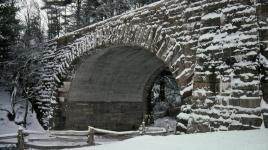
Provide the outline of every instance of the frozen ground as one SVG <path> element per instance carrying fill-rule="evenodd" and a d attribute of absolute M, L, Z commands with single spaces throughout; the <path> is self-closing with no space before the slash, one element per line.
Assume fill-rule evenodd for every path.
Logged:
<path fill-rule="evenodd" d="M 121 142 L 117 142 L 110 144 L 89 147 L 79 148 L 74 150 L 268 150 L 268 141 L 267 143 L 268 135 L 268 129 L 259 129 L 261 130 L 238 131 L 231 131 L 206 133 L 190 134 L 181 135 L 159 136 L 142 136 L 126 140 Z"/>
<path fill-rule="evenodd" d="M 23 98 L 18 97 L 17 99 L 19 102 L 15 105 L 16 117 L 14 121 L 10 121 L 7 116 L 8 115 L 8 111 L 11 111 L 10 99 L 10 95 L 9 92 L 0 87 L 0 134 L 15 133 L 16 133 L 19 126 L 19 125 L 15 124 L 23 121 L 23 119 L 25 112 L 25 101 L 21 99 Z M 32 113 L 31 110 L 31 105 L 29 105 L 27 120 L 26 129 L 31 130 L 35 130 L 42 131 L 43 129 L 37 120 L 35 112 Z"/>

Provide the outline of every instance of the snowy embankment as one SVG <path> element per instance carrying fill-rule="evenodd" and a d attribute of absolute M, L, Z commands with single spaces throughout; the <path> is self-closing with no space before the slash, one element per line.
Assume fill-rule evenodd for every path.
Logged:
<path fill-rule="evenodd" d="M 25 112 L 25 100 L 19 97 L 17 97 L 17 103 L 15 106 L 15 110 L 16 116 L 14 120 L 12 121 L 9 120 L 7 116 L 8 116 L 8 111 L 11 112 L 10 95 L 9 93 L 2 88 L 0 86 L 0 134 L 16 133 L 19 127 L 19 125 L 16 125 L 23 121 L 23 119 Z M 28 111 L 28 113 L 26 121 L 27 121 L 26 125 L 26 129 L 38 131 L 42 131 L 43 129 L 37 120 L 35 112 L 31 112 L 31 106 L 30 104 Z"/>
<path fill-rule="evenodd" d="M 217 132 L 205 133 L 191 134 L 181 135 L 159 136 L 142 136 L 134 138 L 119 142 L 103 145 L 89 147 L 79 148 L 75 150 L 268 150 L 268 141 L 267 143 L 268 135 L 268 129 L 261 129 L 259 130 L 237 131 Z"/>

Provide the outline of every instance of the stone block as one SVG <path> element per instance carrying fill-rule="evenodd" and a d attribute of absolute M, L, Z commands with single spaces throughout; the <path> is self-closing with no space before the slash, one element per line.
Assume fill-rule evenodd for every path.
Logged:
<path fill-rule="evenodd" d="M 206 132 L 210 132 L 210 127 L 208 122 L 201 123 L 193 122 L 191 124 L 187 126 L 187 133 L 193 133 L 197 132 L 201 133 Z"/>
<path fill-rule="evenodd" d="M 204 5 L 204 7 L 203 11 L 207 13 L 212 12 L 218 11 L 218 10 L 227 6 L 228 4 L 228 2 L 226 1 L 210 0 L 208 0 L 206 1 L 207 5 Z"/>
<path fill-rule="evenodd" d="M 261 99 L 258 97 L 248 97 L 246 98 L 240 98 L 240 106 L 246 108 L 253 108 L 260 107 L 260 105 Z"/>
<path fill-rule="evenodd" d="M 256 0 L 257 4 L 258 3 L 268 4 L 267 0 Z"/>
<path fill-rule="evenodd" d="M 268 103 L 268 81 L 265 81 L 261 82 L 261 89 L 263 93 L 263 98 L 266 103 Z"/>
<path fill-rule="evenodd" d="M 229 101 L 229 105 L 236 106 L 240 106 L 240 100 L 235 98 L 230 98 Z"/>
<path fill-rule="evenodd" d="M 257 5 L 257 9 L 256 7 L 257 10 L 256 11 L 258 16 L 261 17 L 268 17 L 268 4 L 264 4 L 260 5 Z"/>
<path fill-rule="evenodd" d="M 185 133 L 187 132 L 187 127 L 185 126 L 188 126 L 179 122 L 176 124 L 176 131 L 182 132 Z"/>
<path fill-rule="evenodd" d="M 193 79 L 194 79 L 195 82 L 205 82 L 207 79 L 207 77 L 205 77 L 201 74 L 195 74 Z"/>
<path fill-rule="evenodd" d="M 251 126 L 245 126 L 240 124 L 236 125 L 231 124 L 228 128 L 228 130 L 246 130 L 257 129 Z"/>
<path fill-rule="evenodd" d="M 216 18 L 205 20 L 202 21 L 203 26 L 207 27 L 212 26 L 220 26 L 221 24 L 221 20 L 219 16 L 218 18 Z"/>
<path fill-rule="evenodd" d="M 214 121 L 212 122 L 210 122 L 210 126 L 214 128 L 214 129 L 219 128 L 221 124 L 217 123 L 219 122 Z"/>
<path fill-rule="evenodd" d="M 63 83 L 63 87 L 67 90 L 65 91 L 69 91 L 71 83 L 72 82 L 66 81 L 64 82 Z"/>
<path fill-rule="evenodd" d="M 258 117 L 252 117 L 249 116 L 245 117 L 241 117 L 241 120 L 240 120 L 243 125 L 253 126 L 256 127 L 260 127 L 262 123 L 262 118 Z"/>
<path fill-rule="evenodd" d="M 268 128 L 268 113 L 264 113 L 263 116 L 263 120 L 265 128 Z"/>
<path fill-rule="evenodd" d="M 229 2 L 228 0 L 229 4 L 237 4 L 238 3 L 246 5 L 253 5 L 253 1 L 251 0 L 229 0 Z"/>
<path fill-rule="evenodd" d="M 263 41 L 267 41 L 268 39 L 268 29 L 259 29 L 259 37 L 260 39 L 258 40 Z"/>
<path fill-rule="evenodd" d="M 199 87 L 199 89 L 204 88 L 208 88 L 209 87 L 209 83 L 207 82 L 195 82 L 194 80 L 193 87 L 194 89 L 198 89 Z"/>

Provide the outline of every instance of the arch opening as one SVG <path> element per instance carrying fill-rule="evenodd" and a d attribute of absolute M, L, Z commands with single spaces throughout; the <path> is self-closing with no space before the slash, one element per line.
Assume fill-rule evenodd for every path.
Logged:
<path fill-rule="evenodd" d="M 176 81 L 172 74 L 169 70 L 163 70 L 154 80 L 149 91 L 148 90 L 147 107 L 147 111 L 145 119 L 147 125 L 165 127 L 164 123 L 167 123 L 175 127 L 176 117 L 176 116 L 180 111 L 181 102 L 181 98 L 179 92 L 180 91 Z"/>
<path fill-rule="evenodd" d="M 175 79 L 173 78 L 171 73 L 163 62 L 153 54 L 151 52 L 140 47 L 133 47 L 121 46 L 119 47 L 112 47 L 99 50 L 95 54 L 86 57 L 77 65 L 75 73 L 73 74 L 67 91 L 61 99 L 64 99 L 61 105 L 60 118 L 65 118 L 58 121 L 54 121 L 54 129 L 74 129 L 83 130 L 90 126 L 112 130 L 130 130 L 137 129 L 147 114 L 155 114 L 154 110 L 156 106 L 165 106 L 165 113 L 169 112 L 170 108 L 170 105 L 175 104 L 177 96 L 175 90 L 178 90 Z M 165 84 L 164 90 L 162 89 L 160 95 L 163 100 L 161 100 L 162 105 L 159 105 L 158 97 L 155 96 L 156 87 L 160 84 Z M 173 85 L 173 89 L 169 87 Z M 173 94 L 167 92 L 173 92 Z"/>

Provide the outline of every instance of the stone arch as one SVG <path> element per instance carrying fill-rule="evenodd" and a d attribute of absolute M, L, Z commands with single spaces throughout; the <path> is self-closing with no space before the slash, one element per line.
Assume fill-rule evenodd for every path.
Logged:
<path fill-rule="evenodd" d="M 98 52 L 93 55 L 85 56 L 77 66 L 77 69 L 73 75 L 72 79 L 67 85 L 63 85 L 58 91 L 59 95 L 56 97 L 60 98 L 61 111 L 58 117 L 54 117 L 54 119 L 61 119 L 63 120 L 54 120 L 55 126 L 52 128 L 59 129 L 86 129 L 89 124 L 97 127 L 115 130 L 126 130 L 137 129 L 148 110 L 148 95 L 156 78 L 163 72 L 166 72 L 170 69 L 158 58 L 155 55 L 141 47 L 125 46 L 115 46 L 117 47 L 102 48 L 98 50 Z M 66 120 L 62 119 L 64 116 Z"/>
<path fill-rule="evenodd" d="M 97 24 L 87 27 L 53 40 L 47 43 L 43 58 L 44 70 L 42 70 L 43 76 L 50 78 L 42 78 L 42 86 L 48 95 L 39 99 L 46 99 L 43 102 L 50 106 L 51 110 L 40 112 L 43 114 L 42 118 L 47 118 L 52 115 L 51 112 L 57 108 L 49 103 L 52 101 L 57 102 L 57 89 L 69 73 L 72 63 L 86 54 L 89 55 L 99 52 L 97 49 L 119 45 L 126 46 L 139 47 L 150 52 L 165 63 L 171 72 L 176 72 L 173 74 L 175 78 L 181 71 L 176 68 L 177 60 L 174 58 L 173 51 L 180 51 L 180 46 L 175 39 L 169 36 L 163 31 L 161 26 L 138 26 L 134 24 L 121 24 L 121 22 L 104 21 L 102 24 L 97 23 Z M 119 19 L 122 22 L 126 19 L 122 17 L 114 17 L 113 20 Z M 49 126 L 48 120 L 43 120 L 45 126 Z"/>

